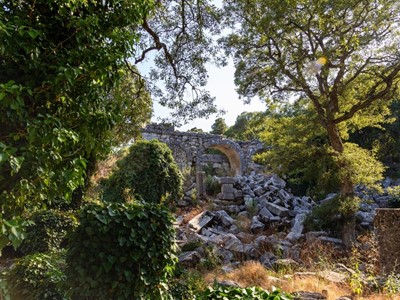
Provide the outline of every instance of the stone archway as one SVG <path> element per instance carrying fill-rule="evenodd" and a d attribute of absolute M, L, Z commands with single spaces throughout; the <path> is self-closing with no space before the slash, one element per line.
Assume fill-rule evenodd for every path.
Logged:
<path fill-rule="evenodd" d="M 228 158 L 230 166 L 232 172 L 236 176 L 241 175 L 243 170 L 243 164 L 244 166 L 243 159 L 239 146 L 234 143 L 234 142 L 226 140 L 220 140 L 219 142 L 215 143 L 212 142 L 204 144 L 204 146 L 199 152 L 198 159 L 200 158 L 206 149 L 210 148 L 215 149 L 220 151 Z M 198 161 L 197 165 L 200 166 L 200 161 Z"/>

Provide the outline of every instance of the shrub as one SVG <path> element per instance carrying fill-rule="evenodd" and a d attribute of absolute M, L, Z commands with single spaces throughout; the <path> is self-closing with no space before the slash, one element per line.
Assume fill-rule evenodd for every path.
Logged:
<path fill-rule="evenodd" d="M 6 288 L 11 299 L 16 300 L 29 300 L 46 299 L 57 300 L 66 299 L 64 289 L 64 284 L 66 277 L 64 272 L 65 268 L 65 252 L 54 252 L 50 254 L 39 253 L 26 256 L 16 261 L 15 266 L 5 273 Z"/>
<path fill-rule="evenodd" d="M 206 289 L 206 283 L 202 275 L 199 271 L 195 270 L 187 270 L 179 277 L 170 282 L 170 287 L 171 295 L 174 300 L 190 300 L 197 299 L 196 296 L 201 293 Z"/>
<path fill-rule="evenodd" d="M 392 187 L 389 187 L 387 190 L 388 193 L 391 197 L 388 202 L 389 207 L 394 208 L 400 208 L 400 186 L 396 186 Z"/>
<path fill-rule="evenodd" d="M 347 220 L 352 219 L 359 206 L 360 199 L 356 197 L 343 199 L 337 196 L 331 200 L 320 205 L 315 207 L 312 211 L 307 217 L 304 223 L 307 231 L 318 230 L 322 230 L 327 231 L 333 234 L 333 235 L 340 236 L 343 228 L 343 224 L 345 224 Z"/>
<path fill-rule="evenodd" d="M 221 193 L 221 185 L 218 181 L 218 178 L 215 176 L 207 175 L 207 177 L 205 179 L 205 190 L 208 195 L 213 196 L 217 195 L 220 191 Z"/>
<path fill-rule="evenodd" d="M 54 210 L 41 210 L 33 213 L 29 218 L 33 223 L 27 227 L 26 233 L 26 237 L 18 249 L 23 255 L 26 255 L 36 253 L 42 253 L 50 251 L 58 250 L 61 248 L 61 244 L 66 240 L 67 233 L 73 230 L 77 225 L 77 221 L 74 215 L 71 213 Z"/>
<path fill-rule="evenodd" d="M 101 204 L 91 204 L 83 208 L 80 214 L 80 224 L 71 237 L 67 254 L 67 274 L 69 285 L 71 286 L 73 299 L 142 299 L 141 297 L 158 300 L 163 295 L 166 279 L 172 274 L 176 260 L 173 240 L 174 234 L 171 215 L 162 206 L 151 203 L 103 203 Z"/>
<path fill-rule="evenodd" d="M 138 196 L 148 202 L 159 203 L 162 201 L 170 202 L 179 198 L 182 193 L 182 176 L 170 150 L 167 145 L 155 140 L 150 141 L 139 141 L 130 147 L 128 155 L 116 163 L 118 168 L 107 180 L 103 181 L 103 200 L 111 202 L 121 202 L 124 198 L 124 192 L 128 190 L 128 195 L 132 197 Z"/>
<path fill-rule="evenodd" d="M 260 300 L 286 300 L 293 299 L 290 295 L 275 289 L 271 292 L 269 292 L 257 287 L 245 288 L 230 287 L 218 285 L 213 286 L 215 287 L 210 287 L 203 293 L 201 295 L 199 299 L 203 300 L 226 299 Z"/>

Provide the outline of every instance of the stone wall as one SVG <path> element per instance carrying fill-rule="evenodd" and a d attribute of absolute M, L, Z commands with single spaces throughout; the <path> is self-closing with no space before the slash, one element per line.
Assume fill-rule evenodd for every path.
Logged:
<path fill-rule="evenodd" d="M 375 218 L 374 223 L 377 233 L 380 261 L 381 272 L 384 274 L 389 274 L 393 272 L 400 273 L 400 236 L 399 232 L 400 228 L 400 209 L 381 208 L 377 209 Z"/>
<path fill-rule="evenodd" d="M 235 175 L 240 175 L 252 172 L 252 156 L 266 147 L 261 142 L 257 141 L 240 142 L 218 135 L 213 134 L 175 131 L 173 126 L 158 124 L 151 124 L 142 129 L 142 135 L 143 139 L 148 140 L 157 139 L 167 144 L 173 152 L 175 160 L 182 169 L 187 168 L 194 168 L 198 171 L 202 170 L 202 166 L 207 165 L 209 157 L 205 151 L 210 148 L 216 149 L 222 152 L 229 162 L 230 172 Z M 219 164 L 222 168 L 226 168 L 226 160 L 223 155 L 219 161 L 210 161 L 214 164 Z M 218 159 L 214 156 L 213 160 Z"/>

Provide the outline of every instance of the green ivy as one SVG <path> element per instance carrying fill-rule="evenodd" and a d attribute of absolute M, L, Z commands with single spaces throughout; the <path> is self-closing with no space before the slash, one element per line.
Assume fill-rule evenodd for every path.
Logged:
<path fill-rule="evenodd" d="M 67 274 L 69 285 L 71 286 L 73 299 L 157 299 L 166 297 L 166 279 L 172 275 L 176 261 L 172 217 L 166 209 L 156 204 L 144 203 L 103 203 L 101 204 L 90 204 L 83 208 L 80 214 L 80 225 L 71 237 L 67 255 Z"/>
<path fill-rule="evenodd" d="M 209 287 L 198 299 L 205 300 L 210 300 L 221 299 L 226 300 L 231 299 L 254 300 L 288 300 L 293 299 L 292 296 L 277 289 L 274 289 L 270 292 L 264 290 L 258 287 L 243 288 L 222 286 L 223 285 L 214 285 L 213 287 Z"/>
<path fill-rule="evenodd" d="M 61 244 L 66 240 L 67 234 L 77 226 L 77 221 L 75 216 L 71 213 L 54 210 L 41 210 L 33 213 L 29 218 L 33 224 L 29 225 L 26 230 L 26 237 L 18 249 L 24 255 L 36 253 L 42 253 L 50 251 L 58 250 L 61 248 Z"/>
<path fill-rule="evenodd" d="M 140 141 L 131 146 L 127 156 L 117 162 L 118 168 L 104 183 L 104 187 L 103 200 L 113 202 L 119 202 L 125 198 L 127 191 L 129 196 L 141 198 L 148 202 L 158 203 L 163 202 L 171 203 L 181 197 L 182 192 L 183 180 L 180 170 L 173 157 L 171 149 L 165 144 L 156 140 L 150 141 Z"/>
<path fill-rule="evenodd" d="M 13 268 L 3 274 L 6 285 L 3 289 L 3 291 L 8 291 L 10 299 L 17 300 L 36 300 L 40 299 L 61 300 L 67 299 L 64 292 L 64 284 L 66 277 L 64 272 L 65 268 L 65 263 L 64 252 L 56 252 L 49 254 L 35 254 L 26 256 L 21 259 L 17 260 Z"/>

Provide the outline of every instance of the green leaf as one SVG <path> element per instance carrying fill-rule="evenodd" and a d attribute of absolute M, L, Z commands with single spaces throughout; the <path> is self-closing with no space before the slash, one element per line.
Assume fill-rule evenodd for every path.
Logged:
<path fill-rule="evenodd" d="M 28 33 L 31 38 L 34 39 L 40 34 L 40 32 L 36 30 L 32 29 L 31 29 L 27 31 L 29 32 Z"/>

